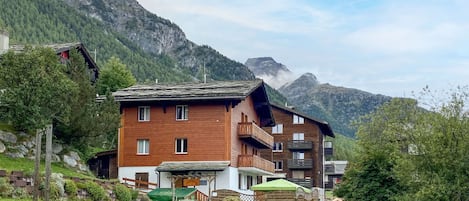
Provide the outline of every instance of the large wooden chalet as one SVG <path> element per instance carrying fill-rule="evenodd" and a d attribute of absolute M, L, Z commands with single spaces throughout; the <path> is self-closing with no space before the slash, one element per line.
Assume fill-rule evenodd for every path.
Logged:
<path fill-rule="evenodd" d="M 325 135 L 334 137 L 334 133 L 328 123 L 311 117 L 292 108 L 274 104 L 272 104 L 272 109 L 276 124 L 274 127 L 264 127 L 265 131 L 271 133 L 274 138 L 274 145 L 272 150 L 262 150 L 262 157 L 266 158 L 273 161 L 275 165 L 275 175 L 266 177 L 268 181 L 279 178 L 284 178 L 308 188 L 315 187 L 323 188 L 324 163 L 324 152 L 323 141 Z M 328 153 L 332 154 L 331 149 Z"/>
<path fill-rule="evenodd" d="M 229 189 L 244 193 L 251 193 L 250 186 L 261 182 L 262 176 L 274 174 L 274 163 L 260 157 L 260 150 L 266 150 L 270 152 L 274 141 L 272 136 L 261 128 L 275 125 L 270 105 L 267 96 L 263 80 L 252 81 L 236 81 L 201 83 L 175 84 L 136 85 L 113 93 L 116 101 L 120 102 L 121 110 L 121 127 L 119 131 L 118 158 L 118 176 L 121 181 L 131 179 L 142 180 L 157 184 L 157 188 L 186 187 L 195 187 L 200 191 L 208 195 L 210 191 L 217 189 Z"/>

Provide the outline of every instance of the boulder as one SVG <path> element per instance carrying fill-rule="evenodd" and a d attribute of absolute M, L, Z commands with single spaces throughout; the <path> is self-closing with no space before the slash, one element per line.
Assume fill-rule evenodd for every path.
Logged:
<path fill-rule="evenodd" d="M 78 154 L 79 153 L 73 152 L 75 151 L 71 151 L 69 152 L 70 158 L 71 156 L 74 160 L 79 161 L 81 160 Z"/>
<path fill-rule="evenodd" d="M 6 142 L 9 143 L 15 143 L 17 142 L 17 138 L 16 135 L 13 134 L 9 132 L 3 131 L 0 130 L 0 141 Z"/>
<path fill-rule="evenodd" d="M 63 148 L 62 144 L 54 143 L 52 146 L 52 152 L 55 154 L 59 154 L 63 149 Z"/>
<path fill-rule="evenodd" d="M 63 155 L 63 159 L 64 163 L 66 163 L 68 166 L 75 167 L 77 166 L 77 161 L 72 157 L 67 155 Z"/>
<path fill-rule="evenodd" d="M 54 162 L 60 162 L 61 161 L 60 157 L 56 154 L 52 154 L 51 157 L 51 161 Z"/>
<path fill-rule="evenodd" d="M 6 149 L 5 145 L 0 141 L 0 153 L 4 153 Z"/>
<path fill-rule="evenodd" d="M 87 172 L 85 171 L 89 171 L 88 166 L 80 163 L 78 165 L 79 170 Z"/>
<path fill-rule="evenodd" d="M 51 177 L 51 181 L 56 183 L 56 185 L 57 185 L 60 197 L 63 197 L 65 195 L 64 184 L 65 186 L 65 181 L 63 177 L 63 174 L 59 173 L 52 173 L 50 179 Z"/>
<path fill-rule="evenodd" d="M 24 158 L 24 155 L 20 154 L 22 153 L 14 152 L 15 153 L 11 152 L 9 152 L 5 154 L 8 155 L 6 156 L 13 158 Z"/>

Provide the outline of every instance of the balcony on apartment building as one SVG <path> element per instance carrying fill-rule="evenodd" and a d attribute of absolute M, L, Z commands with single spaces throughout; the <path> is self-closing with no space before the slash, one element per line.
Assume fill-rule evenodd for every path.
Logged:
<path fill-rule="evenodd" d="M 291 169 L 311 169 L 313 166 L 313 160 L 311 159 L 288 159 L 288 168 Z"/>
<path fill-rule="evenodd" d="M 294 140 L 292 141 L 288 141 L 288 149 L 293 150 L 304 150 L 313 149 L 313 143 L 312 141 L 298 140 Z"/>
<path fill-rule="evenodd" d="M 238 168 L 240 171 L 244 171 L 253 173 L 259 175 L 270 175 L 274 173 L 274 163 L 265 159 L 261 158 L 260 156 L 254 155 L 239 155 L 238 158 Z"/>
<path fill-rule="evenodd" d="M 307 188 L 312 188 L 313 186 L 313 179 L 309 178 L 300 179 L 298 178 L 288 178 L 287 180 L 294 183 Z"/>
<path fill-rule="evenodd" d="M 254 123 L 250 122 L 241 122 L 243 123 L 238 123 L 238 134 L 239 138 L 256 147 L 262 149 L 272 149 L 273 144 L 274 142 L 274 138 L 268 133 L 262 129 Z"/>

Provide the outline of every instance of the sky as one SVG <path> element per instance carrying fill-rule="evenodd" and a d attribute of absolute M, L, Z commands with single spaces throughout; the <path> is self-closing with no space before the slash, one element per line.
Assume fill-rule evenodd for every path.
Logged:
<path fill-rule="evenodd" d="M 386 1 L 372 0 L 228 0 L 137 0 L 143 7 L 161 17 L 168 19 L 178 25 L 184 32 L 187 38 L 199 45 L 208 45 L 230 58 L 243 63 L 249 58 L 268 56 L 285 65 L 298 76 L 307 72 L 315 74 L 320 83 L 329 83 L 333 85 L 359 89 L 373 93 L 397 97 L 413 97 L 413 93 L 420 92 L 427 86 L 434 91 L 445 91 L 469 84 L 469 1 L 463 0 L 390 0 Z"/>

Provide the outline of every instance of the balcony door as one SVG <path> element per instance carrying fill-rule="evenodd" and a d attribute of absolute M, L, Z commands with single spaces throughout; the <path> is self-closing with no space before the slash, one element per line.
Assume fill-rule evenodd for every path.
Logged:
<path fill-rule="evenodd" d="M 293 159 L 296 160 L 300 161 L 301 159 L 301 161 L 304 160 L 304 152 L 293 152 Z"/>

